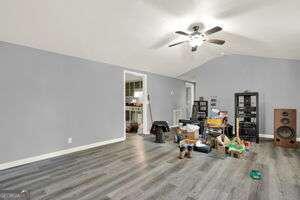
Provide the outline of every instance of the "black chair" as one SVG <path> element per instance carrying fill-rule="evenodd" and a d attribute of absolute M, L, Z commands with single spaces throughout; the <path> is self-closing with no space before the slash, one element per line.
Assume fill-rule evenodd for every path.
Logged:
<path fill-rule="evenodd" d="M 165 132 L 169 132 L 170 130 L 167 122 L 165 121 L 154 121 L 151 128 L 150 133 L 156 135 L 156 137 L 155 142 L 158 143 L 164 143 L 165 141 L 164 131 Z"/>

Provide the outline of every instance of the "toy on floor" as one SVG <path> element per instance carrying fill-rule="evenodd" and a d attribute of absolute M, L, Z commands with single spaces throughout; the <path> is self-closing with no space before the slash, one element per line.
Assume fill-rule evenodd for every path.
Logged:
<path fill-rule="evenodd" d="M 179 154 L 179 158 L 182 159 L 185 157 L 190 158 L 192 157 L 192 152 L 195 141 L 193 140 L 185 139 L 179 142 L 179 150 L 180 150 Z"/>
<path fill-rule="evenodd" d="M 192 157 L 192 148 L 193 150 L 192 146 L 188 146 L 186 147 L 180 147 L 180 149 L 179 158 L 182 159 L 185 157 L 190 158 Z"/>
<path fill-rule="evenodd" d="M 251 172 L 249 174 L 250 177 L 255 180 L 261 180 L 262 178 L 262 173 L 258 170 L 251 170 Z"/>
<path fill-rule="evenodd" d="M 230 142 L 229 138 L 224 134 L 222 134 L 216 138 L 217 146 L 216 144 L 217 148 L 226 148 L 224 147 L 230 143 Z"/>
<path fill-rule="evenodd" d="M 205 153 L 209 153 L 211 151 L 211 147 L 209 145 L 205 144 L 204 144 L 199 140 L 195 143 L 194 148 L 194 150 L 200 152 Z"/>

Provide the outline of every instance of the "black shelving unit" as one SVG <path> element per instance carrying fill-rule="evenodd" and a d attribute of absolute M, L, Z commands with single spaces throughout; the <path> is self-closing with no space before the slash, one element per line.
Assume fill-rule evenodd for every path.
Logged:
<path fill-rule="evenodd" d="M 235 93 L 235 129 L 236 131 L 237 122 L 237 118 L 239 118 L 239 135 L 241 139 L 252 142 L 256 142 L 259 143 L 259 97 L 258 92 L 246 92 L 242 93 Z"/>
<path fill-rule="evenodd" d="M 200 121 L 204 121 L 208 116 L 208 101 L 201 100 L 199 101 L 194 101 L 193 111 L 192 118 L 196 119 Z"/>

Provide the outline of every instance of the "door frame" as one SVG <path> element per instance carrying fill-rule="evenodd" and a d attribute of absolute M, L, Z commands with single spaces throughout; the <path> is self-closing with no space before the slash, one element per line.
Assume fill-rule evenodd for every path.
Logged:
<path fill-rule="evenodd" d="M 126 139 L 126 106 L 125 108 L 126 103 L 125 98 L 126 100 L 126 74 L 130 74 L 136 76 L 141 77 L 143 82 L 143 134 L 149 134 L 148 127 L 148 115 L 147 117 L 148 109 L 148 95 L 147 78 L 147 74 L 136 72 L 134 71 L 124 70 L 123 75 L 123 100 L 124 124 L 124 131 L 123 129 L 124 135 L 124 139 Z"/>
<path fill-rule="evenodd" d="M 190 115 L 192 115 L 194 101 L 195 99 L 195 83 L 191 82 L 185 82 L 185 88 L 189 88 L 187 87 L 191 88 L 191 97 L 190 102 L 191 100 L 190 104 L 191 103 L 190 111 L 191 111 Z M 186 116 L 186 118 L 190 118 L 192 116 Z M 185 102 L 185 107 L 187 104 L 187 102 Z M 186 111 L 186 109 L 184 110 Z M 188 113 L 184 113 L 186 114 Z M 186 93 L 186 90 L 185 91 Z"/>

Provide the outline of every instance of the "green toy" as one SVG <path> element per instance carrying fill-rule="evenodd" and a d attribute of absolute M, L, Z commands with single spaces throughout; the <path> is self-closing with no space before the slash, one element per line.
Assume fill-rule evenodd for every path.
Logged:
<path fill-rule="evenodd" d="M 227 145 L 228 150 L 230 151 L 234 150 L 232 151 L 236 151 L 240 153 L 244 153 L 245 151 L 245 147 L 244 146 L 232 143 L 231 143 Z"/>
<path fill-rule="evenodd" d="M 251 170 L 251 172 L 249 174 L 250 177 L 255 180 L 261 180 L 262 178 L 262 173 L 258 170 Z"/>

